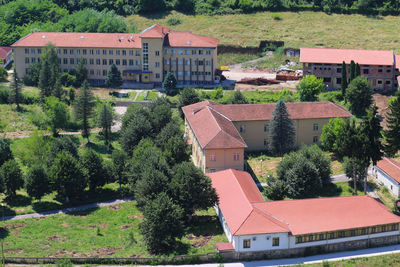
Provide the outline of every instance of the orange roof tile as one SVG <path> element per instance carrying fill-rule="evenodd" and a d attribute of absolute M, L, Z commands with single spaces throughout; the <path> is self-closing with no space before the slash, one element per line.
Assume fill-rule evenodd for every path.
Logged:
<path fill-rule="evenodd" d="M 0 57 L 1 59 L 5 59 L 7 56 L 7 54 L 13 49 L 10 47 L 0 47 Z"/>
<path fill-rule="evenodd" d="M 399 183 L 400 183 L 400 163 L 392 159 L 386 158 L 388 157 L 383 157 L 382 160 L 381 160 L 377 162 L 377 167 L 380 169 L 395 180 Z"/>
<path fill-rule="evenodd" d="M 175 47 L 201 47 L 210 48 L 208 47 L 214 48 L 218 46 L 219 40 L 214 38 L 204 36 L 196 34 L 190 32 L 178 31 L 171 31 L 167 34 L 165 42 L 166 46 Z"/>
<path fill-rule="evenodd" d="M 141 48 L 141 41 L 138 34 L 118 33 L 87 33 L 43 32 L 35 32 L 24 37 L 12 45 L 12 47 L 41 47 L 45 46 L 50 42 L 59 47 L 84 47 L 91 48 L 89 47 L 98 48 Z"/>
<path fill-rule="evenodd" d="M 233 244 L 229 242 L 224 242 L 226 243 L 216 243 L 217 252 L 218 251 L 225 251 L 234 250 Z"/>
<path fill-rule="evenodd" d="M 140 37 L 143 38 L 163 38 L 170 29 L 161 25 L 157 24 L 155 24 L 144 30 L 140 33 Z"/>
<path fill-rule="evenodd" d="M 300 48 L 300 62 L 305 63 L 320 63 L 341 64 L 344 60 L 346 64 L 350 64 L 351 60 L 362 65 L 388 65 L 392 66 L 394 63 L 394 56 L 393 51 L 387 50 L 367 50 L 345 49 L 319 48 Z"/>

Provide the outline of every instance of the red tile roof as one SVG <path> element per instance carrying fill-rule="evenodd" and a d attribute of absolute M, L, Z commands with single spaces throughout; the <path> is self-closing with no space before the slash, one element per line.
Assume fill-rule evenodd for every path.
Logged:
<path fill-rule="evenodd" d="M 158 24 L 155 24 L 150 27 L 146 29 L 141 32 L 140 37 L 145 38 L 163 38 L 170 29 L 165 27 Z"/>
<path fill-rule="evenodd" d="M 300 48 L 300 62 L 305 63 L 320 63 L 341 64 L 344 60 L 348 65 L 352 60 L 361 65 L 388 65 L 392 66 L 394 63 L 394 56 L 393 51 L 387 50 L 366 50 L 344 49 L 320 48 Z"/>
<path fill-rule="evenodd" d="M 357 196 L 322 198 L 296 200 L 274 201 L 264 201 L 255 184 L 250 175 L 246 172 L 230 170 L 223 171 L 207 174 L 211 178 L 213 187 L 215 188 L 219 198 L 219 207 L 225 219 L 230 230 L 233 235 L 239 235 L 262 234 L 282 232 L 289 232 L 294 235 L 298 235 L 343 230 L 379 225 L 394 223 L 400 223 L 400 217 L 396 216 L 384 205 L 377 200 L 368 196 Z"/>
<path fill-rule="evenodd" d="M 0 57 L 1 59 L 5 59 L 7 56 L 7 54 L 13 49 L 10 47 L 0 47 Z"/>
<path fill-rule="evenodd" d="M 388 157 L 383 157 L 382 160 L 381 160 L 377 162 L 377 167 L 380 169 L 395 180 L 399 183 L 400 183 L 400 163 L 392 159 L 386 158 Z"/>
<path fill-rule="evenodd" d="M 117 33 L 76 33 L 54 32 L 35 32 L 21 39 L 12 45 L 14 47 L 41 47 L 45 46 L 50 42 L 59 47 L 82 47 L 91 48 L 89 47 L 98 48 L 141 48 L 141 41 L 139 38 L 139 34 Z"/>
<path fill-rule="evenodd" d="M 231 148 L 246 148 L 247 146 L 235 127 L 232 122 L 233 121 L 271 120 L 276 103 L 266 104 L 261 104 L 223 105 L 209 101 L 204 101 L 183 107 L 182 109 L 189 124 L 201 146 L 204 149 Z M 291 119 L 331 118 L 340 117 L 351 117 L 352 115 L 342 107 L 331 102 L 301 102 L 297 103 L 286 103 Z"/>
<path fill-rule="evenodd" d="M 395 55 L 395 68 L 399 70 L 400 72 L 400 55 Z"/>
<path fill-rule="evenodd" d="M 217 252 L 218 251 L 227 251 L 234 250 L 233 244 L 229 242 L 224 242 L 226 243 L 216 243 Z"/>
<path fill-rule="evenodd" d="M 190 32 L 176 31 L 170 31 L 167 35 L 166 42 L 164 43 L 168 46 L 175 47 L 195 47 L 214 48 L 218 46 L 219 40 L 214 38 L 204 36 L 196 34 Z"/>

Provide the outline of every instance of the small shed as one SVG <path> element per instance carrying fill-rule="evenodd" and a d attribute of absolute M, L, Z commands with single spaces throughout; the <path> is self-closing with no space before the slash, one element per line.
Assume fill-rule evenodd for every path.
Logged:
<path fill-rule="evenodd" d="M 285 48 L 284 50 L 284 54 L 289 57 L 299 57 L 300 55 L 300 49 L 290 48 Z"/>
<path fill-rule="evenodd" d="M 382 160 L 378 161 L 377 164 L 372 167 L 372 172 L 373 176 L 389 190 L 394 196 L 399 197 L 400 195 L 400 163 L 392 159 L 383 156 Z"/>

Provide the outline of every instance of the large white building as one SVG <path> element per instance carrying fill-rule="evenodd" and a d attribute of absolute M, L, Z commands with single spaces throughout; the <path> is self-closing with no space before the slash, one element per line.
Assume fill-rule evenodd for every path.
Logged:
<path fill-rule="evenodd" d="M 376 165 L 372 167 L 373 176 L 381 183 L 396 197 L 400 197 L 400 163 L 391 159 L 385 157 L 381 159 L 383 160 L 378 161 Z"/>
<path fill-rule="evenodd" d="M 222 171 L 206 174 L 211 178 L 213 186 L 216 190 L 219 197 L 219 203 L 217 207 L 217 212 L 229 243 L 217 243 L 217 250 L 221 251 L 250 252 L 291 249 L 334 244 L 336 249 L 340 250 L 340 244 L 344 244 L 343 249 L 349 249 L 348 241 L 362 240 L 382 238 L 379 244 L 385 244 L 384 237 L 399 236 L 399 229 L 400 217 L 396 216 L 384 205 L 375 199 L 368 196 L 355 196 L 276 201 L 265 201 L 250 175 L 246 172 L 230 169 Z"/>

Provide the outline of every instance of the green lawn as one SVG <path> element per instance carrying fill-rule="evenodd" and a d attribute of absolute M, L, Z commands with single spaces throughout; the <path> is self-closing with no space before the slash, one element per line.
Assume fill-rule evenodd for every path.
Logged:
<path fill-rule="evenodd" d="M 186 15 L 173 11 L 165 15 L 148 17 L 148 16 L 133 15 L 126 18 L 128 22 L 133 21 L 141 31 L 155 23 L 166 25 L 167 20 L 172 17 L 180 18 L 181 24 L 171 27 L 175 30 L 184 30 L 220 39 L 221 44 L 248 46 L 258 46 L 260 40 L 275 40 L 284 41 L 286 47 L 298 48 L 303 47 L 323 47 L 346 48 L 377 49 L 393 49 L 399 52 L 400 35 L 398 34 L 399 16 L 393 16 L 377 17 L 360 15 L 328 14 L 321 12 L 280 12 L 281 20 L 274 20 L 272 12 L 263 12 L 248 14 L 218 15 L 213 16 L 201 15 Z"/>
<path fill-rule="evenodd" d="M 146 90 L 142 92 L 138 95 L 136 101 L 151 101 L 157 98 L 159 93 L 158 91 L 150 91 Z"/>
<path fill-rule="evenodd" d="M 400 266 L 400 253 L 395 253 L 386 255 L 370 257 L 357 258 L 344 260 L 339 261 L 318 263 L 302 265 L 297 266 L 318 267 L 377 267 Z"/>
<path fill-rule="evenodd" d="M 40 119 L 41 114 L 43 114 L 40 106 L 36 104 L 30 105 L 21 105 L 22 111 L 18 112 L 15 105 L 0 104 L 0 115 L 1 113 L 0 119 L 5 125 L 4 132 L 14 132 L 15 134 L 27 132 L 37 130 L 38 128 L 34 123 L 35 119 Z"/>
<path fill-rule="evenodd" d="M 5 236 L 4 242 L 5 256 L 45 257 L 43 256 L 74 257 L 144 257 L 149 256 L 138 229 L 139 225 L 142 220 L 142 215 L 137 209 L 134 201 L 127 203 L 69 214 L 55 215 L 44 218 L 37 218 L 14 221 L 1 222 L 2 231 L 0 236 Z M 226 238 L 220 225 L 214 209 L 212 208 L 207 211 L 198 212 L 193 218 L 192 222 L 186 231 L 184 237 L 180 240 L 179 245 L 174 254 L 201 254 L 215 252 L 215 244 L 219 242 L 227 242 Z"/>

